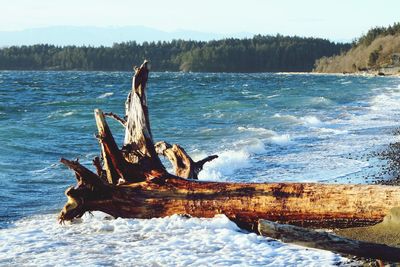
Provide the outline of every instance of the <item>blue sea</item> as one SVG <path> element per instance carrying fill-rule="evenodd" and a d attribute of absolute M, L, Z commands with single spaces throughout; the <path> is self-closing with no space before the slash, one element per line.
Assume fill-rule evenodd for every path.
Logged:
<path fill-rule="evenodd" d="M 81 220 L 62 226 L 57 223 L 57 214 L 66 201 L 64 190 L 75 183 L 74 175 L 58 162 L 61 157 L 72 159 L 79 158 L 82 163 L 90 167 L 91 161 L 99 152 L 93 110 L 97 108 L 123 115 L 125 99 L 131 87 L 132 72 L 46 72 L 0 71 L 0 265 L 23 266 L 205 266 L 311 266 L 346 264 L 346 259 L 329 252 L 307 249 L 278 242 L 243 231 L 221 214 L 211 219 L 188 218 L 177 216 L 153 220 L 122 219 L 110 220 L 102 213 L 84 216 Z M 150 73 L 148 85 L 148 97 L 152 130 L 155 141 L 163 140 L 181 145 L 195 160 L 211 154 L 218 154 L 219 158 L 207 164 L 200 174 L 200 180 L 243 182 L 279 182 L 283 181 L 341 183 L 373 183 L 378 180 L 391 178 L 384 170 L 388 162 L 376 156 L 376 152 L 385 150 L 390 143 L 400 140 L 394 132 L 400 124 L 400 77 L 385 77 L 278 73 L 244 74 L 185 73 Z M 116 121 L 108 120 L 118 143 L 122 144 L 124 130 Z"/>

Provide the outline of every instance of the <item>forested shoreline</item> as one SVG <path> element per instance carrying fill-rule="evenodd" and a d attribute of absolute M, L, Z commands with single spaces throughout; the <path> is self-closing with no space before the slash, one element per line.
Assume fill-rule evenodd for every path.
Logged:
<path fill-rule="evenodd" d="M 324 73 L 361 73 L 359 72 L 375 73 L 381 75 L 400 75 L 400 23 L 395 23 L 386 27 L 375 27 L 371 29 L 365 34 L 353 42 L 351 49 L 342 54 L 329 57 L 322 57 L 321 59 L 317 60 L 314 71 Z"/>
<path fill-rule="evenodd" d="M 322 57 L 337 55 L 350 48 L 350 44 L 335 43 L 324 39 L 316 38 L 292 37 L 279 35 L 273 36 L 265 36 L 257 35 L 249 39 L 226 39 L 206 42 L 202 41 L 190 41 L 180 40 L 138 43 L 134 41 L 115 44 L 111 47 L 71 46 L 57 46 L 46 44 L 42 44 L 27 46 L 13 46 L 0 49 L 0 70 L 51 70 L 116 71 L 131 70 L 134 63 L 142 62 L 144 58 L 151 59 L 153 71 L 182 71 L 205 72 L 267 72 L 286 71 L 290 72 L 311 71 L 316 60 Z"/>

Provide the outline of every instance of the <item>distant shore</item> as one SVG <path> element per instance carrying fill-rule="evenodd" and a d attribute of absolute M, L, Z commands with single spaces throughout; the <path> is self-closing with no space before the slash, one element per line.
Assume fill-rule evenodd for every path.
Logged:
<path fill-rule="evenodd" d="M 373 69 L 369 69 L 360 71 L 352 72 L 337 72 L 339 73 L 331 72 L 314 72 L 312 73 L 321 74 L 331 74 L 335 75 L 339 74 L 348 75 L 367 76 L 395 76 L 400 77 L 400 67 L 385 67 L 387 68 Z"/>
<path fill-rule="evenodd" d="M 272 74 L 293 75 L 317 75 L 348 76 L 356 76 L 379 77 L 400 77 L 400 72 L 396 72 L 388 70 L 378 71 L 374 70 L 374 71 L 345 72 L 341 73 L 342 72 L 317 72 L 313 71 L 305 72 L 284 72 L 280 71 L 274 72 L 213 72 L 191 71 L 155 71 L 152 73 L 202 73 L 225 74 L 255 74 L 268 73 Z M 133 71 L 123 70 L 83 70 L 77 69 L 67 70 L 45 69 L 36 70 L 26 69 L 3 69 L 5 70 L 0 69 L 0 73 L 3 72 L 64 72 L 123 72 L 130 73 Z"/>

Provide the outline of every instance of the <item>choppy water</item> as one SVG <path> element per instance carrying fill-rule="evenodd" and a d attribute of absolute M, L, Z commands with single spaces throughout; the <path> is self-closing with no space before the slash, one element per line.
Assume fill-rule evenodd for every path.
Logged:
<path fill-rule="evenodd" d="M 92 218 L 86 216 L 81 223 L 60 227 L 54 217 L 65 201 L 64 190 L 75 182 L 72 174 L 58 163 L 59 157 L 78 158 L 87 166 L 100 149 L 93 135 L 96 131 L 93 115 L 94 107 L 123 114 L 124 101 L 130 87 L 131 74 L 123 72 L 0 72 L 0 229 L 0 265 L 110 265 L 184 266 L 219 265 L 223 266 L 292 265 L 317 266 L 337 263 L 341 258 L 331 253 L 311 250 L 286 245 L 240 231 L 224 216 L 211 219 L 187 219 L 176 216 L 170 218 L 150 220 L 104 220 L 101 213 Z M 221 74 L 151 73 L 149 83 L 149 101 L 152 129 L 155 139 L 181 144 L 195 159 L 214 153 L 221 155 L 218 159 L 206 165 L 200 176 L 201 180 L 270 182 L 275 181 L 308 181 L 332 183 L 370 183 L 382 178 L 382 167 L 386 162 L 370 156 L 371 152 L 378 151 L 397 139 L 392 132 L 399 125 L 400 101 L 400 78 L 294 74 Z M 118 123 L 110 122 L 113 131 L 121 144 L 123 131 Z M 89 244 L 88 248 L 79 250 L 81 243 Z"/>

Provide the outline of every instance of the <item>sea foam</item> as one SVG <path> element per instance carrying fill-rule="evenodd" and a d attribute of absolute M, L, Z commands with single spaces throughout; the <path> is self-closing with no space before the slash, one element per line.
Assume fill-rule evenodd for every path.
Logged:
<path fill-rule="evenodd" d="M 190 266 L 333 266 L 348 261 L 343 258 L 330 252 L 311 249 L 285 244 L 241 230 L 224 215 L 218 215 L 211 219 L 187 218 L 176 215 L 164 218 L 145 219 L 110 219 L 102 213 L 94 211 L 94 216 L 86 215 L 75 223 L 62 226 L 55 221 L 56 214 L 30 217 L 17 222 L 9 228 L 0 230 L 0 265 L 24 266 L 28 264 L 34 266 Z"/>
<path fill-rule="evenodd" d="M 259 127 L 238 127 L 238 130 L 242 132 L 248 132 L 254 134 L 256 137 L 266 141 L 266 142 L 281 145 L 289 144 L 292 140 L 290 134 L 279 134 L 275 131 Z M 265 152 L 265 149 L 264 144 L 260 145 L 261 140 L 258 140 L 257 144 L 255 148 L 259 148 L 259 150 L 255 151 L 251 150 L 251 147 L 254 147 L 254 143 L 250 148 L 248 146 L 245 151 L 259 153 Z M 235 144 L 239 144 L 244 142 L 248 144 L 249 140 L 246 141 L 240 141 Z M 252 139 L 253 141 L 256 139 Z"/>
<path fill-rule="evenodd" d="M 203 171 L 201 171 L 199 175 L 199 179 L 204 180 L 219 181 L 224 180 L 229 180 L 229 176 L 235 173 L 239 169 L 247 168 L 251 167 L 250 157 L 250 153 L 244 150 L 234 151 L 236 150 L 227 150 L 225 151 L 217 152 L 218 158 L 204 165 Z"/>
<path fill-rule="evenodd" d="M 311 126 L 318 126 L 322 125 L 322 122 L 315 116 L 304 116 L 299 119 L 304 125 Z"/>
<path fill-rule="evenodd" d="M 231 149 L 226 149 L 218 151 L 212 153 L 218 155 L 218 158 L 210 162 L 205 164 L 203 169 L 199 175 L 199 179 L 203 180 L 220 181 L 227 181 L 232 179 L 232 175 L 239 170 L 240 170 L 252 167 L 253 155 L 265 153 L 265 145 L 260 139 L 254 138 L 248 138 L 250 139 L 239 140 L 231 144 Z M 198 153 L 193 156 L 194 160 L 199 160 L 205 157 L 206 153 Z"/>

